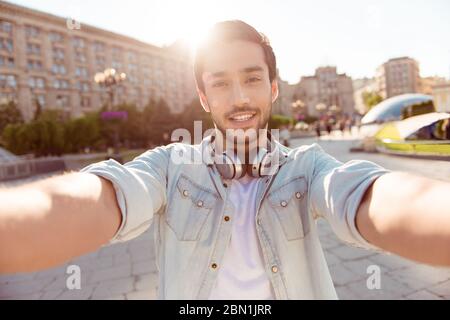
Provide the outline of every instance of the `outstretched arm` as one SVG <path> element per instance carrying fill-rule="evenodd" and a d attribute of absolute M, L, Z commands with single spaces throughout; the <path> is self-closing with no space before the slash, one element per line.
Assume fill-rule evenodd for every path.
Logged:
<path fill-rule="evenodd" d="M 401 172 L 394 172 L 379 177 L 367 191 L 357 211 L 356 222 L 357 227 L 362 236 L 369 242 L 380 248 L 407 258 L 434 265 L 443 265 L 450 266 L 450 183 L 417 176 Z"/>
<path fill-rule="evenodd" d="M 117 202 L 113 186 L 110 181 L 88 173 L 71 173 L 13 188 L 0 189 L 0 273 L 28 272 L 47 268 L 61 264 L 73 258 L 95 250 L 113 238 L 121 223 L 121 214 Z"/>

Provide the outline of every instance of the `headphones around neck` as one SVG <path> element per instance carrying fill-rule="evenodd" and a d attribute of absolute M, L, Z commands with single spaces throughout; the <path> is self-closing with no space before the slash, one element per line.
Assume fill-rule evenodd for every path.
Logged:
<path fill-rule="evenodd" d="M 239 179 L 243 177 L 247 174 L 252 177 L 259 178 L 276 174 L 279 168 L 279 148 L 273 144 L 270 134 L 268 136 L 268 148 L 258 147 L 256 154 L 251 162 L 249 163 L 242 162 L 238 155 L 232 151 L 225 151 L 216 155 L 214 144 L 215 136 L 213 135 L 210 142 L 211 148 L 211 154 L 215 167 L 223 179 Z"/>

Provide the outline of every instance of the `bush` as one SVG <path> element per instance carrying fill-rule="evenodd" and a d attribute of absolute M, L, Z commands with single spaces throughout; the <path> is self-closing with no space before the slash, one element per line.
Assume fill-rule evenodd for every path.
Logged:
<path fill-rule="evenodd" d="M 275 115 L 272 115 L 269 121 L 269 129 L 278 129 L 282 126 L 286 126 L 284 125 L 290 126 L 295 124 L 295 120 L 291 117 L 286 116 L 277 114 L 273 114 Z"/>

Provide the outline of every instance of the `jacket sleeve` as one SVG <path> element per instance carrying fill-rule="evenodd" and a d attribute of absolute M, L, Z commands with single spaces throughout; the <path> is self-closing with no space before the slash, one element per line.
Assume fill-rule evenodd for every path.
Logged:
<path fill-rule="evenodd" d="M 312 176 L 310 196 L 310 202 L 311 208 L 315 216 L 325 218 L 330 224 L 335 234 L 347 244 L 368 249 L 378 250 L 380 249 L 371 244 L 363 238 L 357 229 L 356 224 L 356 215 L 362 199 L 366 191 L 374 182 L 379 177 L 390 171 L 370 161 L 358 160 L 353 160 L 343 163 L 326 153 L 319 145 L 314 144 L 314 166 Z"/>
<path fill-rule="evenodd" d="M 122 216 L 122 222 L 116 234 L 110 242 L 113 243 L 127 241 L 138 236 L 148 229 L 154 215 L 160 208 L 166 204 L 167 174 L 167 170 L 169 158 L 168 152 L 165 147 L 159 147 L 144 153 L 133 160 L 123 165 L 112 159 L 89 165 L 81 170 L 81 172 L 91 173 L 111 181 L 114 187 L 118 204 L 120 208 Z"/>

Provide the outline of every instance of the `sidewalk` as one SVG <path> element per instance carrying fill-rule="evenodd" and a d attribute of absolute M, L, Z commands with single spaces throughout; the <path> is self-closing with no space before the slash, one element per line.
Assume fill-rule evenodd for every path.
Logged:
<path fill-rule="evenodd" d="M 155 299 L 157 290 L 157 275 L 154 252 L 152 245 L 152 233 L 150 229 L 138 238 L 126 243 L 110 246 L 75 260 L 61 267 L 36 273 L 0 276 L 0 299 Z M 321 241 L 337 292 L 340 299 L 450 299 L 450 268 L 436 268 L 419 264 L 395 256 L 368 251 L 347 246 L 338 240 L 326 222 L 319 219 L 318 225 Z M 67 280 L 66 267 L 71 264 L 77 264 L 81 269 L 81 290 L 68 290 L 65 285 Z M 381 290 L 368 290 L 366 283 L 368 278 L 367 267 L 377 265 L 381 272 Z M 387 161 L 398 161 L 406 168 L 405 159 L 386 158 Z M 329 144 L 337 148 L 338 144 L 331 140 Z M 324 136 L 324 140 L 335 138 Z M 299 138 L 298 142 L 304 142 Z"/>

